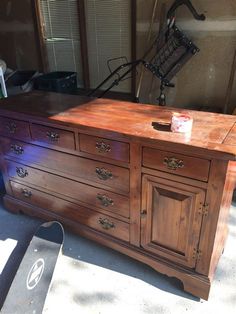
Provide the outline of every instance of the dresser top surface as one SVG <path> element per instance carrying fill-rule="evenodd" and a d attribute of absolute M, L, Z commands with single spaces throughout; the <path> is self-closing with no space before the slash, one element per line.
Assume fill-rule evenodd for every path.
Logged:
<path fill-rule="evenodd" d="M 28 116 L 42 120 L 50 120 L 68 125 L 77 126 L 84 128 L 91 128 L 115 132 L 128 136 L 161 141 L 171 143 L 176 143 L 223 152 L 236 156 L 236 116 L 174 108 L 166 107 L 161 107 L 153 105 L 136 104 L 129 102 L 120 101 L 108 99 L 97 99 L 74 95 L 68 95 L 48 92 L 34 91 L 33 92 L 19 95 L 7 98 L 0 101 L 0 115 L 18 118 L 24 118 Z M 190 135 L 181 134 L 154 128 L 152 123 L 170 123 L 173 112 L 188 112 L 193 119 L 193 127 Z"/>

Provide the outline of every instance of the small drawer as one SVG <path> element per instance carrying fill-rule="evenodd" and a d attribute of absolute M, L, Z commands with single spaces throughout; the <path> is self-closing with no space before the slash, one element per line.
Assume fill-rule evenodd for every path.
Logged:
<path fill-rule="evenodd" d="M 7 161 L 8 174 L 11 178 L 15 178 L 15 180 L 19 180 L 25 184 L 32 184 L 46 189 L 49 191 L 62 194 L 79 202 L 82 202 L 87 205 L 115 213 L 116 214 L 128 218 L 129 216 L 129 198 L 118 194 L 75 181 L 42 171 L 19 163 Z"/>
<path fill-rule="evenodd" d="M 146 167 L 155 169 L 187 177 L 203 181 L 208 181 L 209 170 L 210 166 L 210 161 L 203 159 L 170 152 L 144 147 L 143 150 L 143 166 Z"/>
<path fill-rule="evenodd" d="M 43 146 L 51 146 L 51 145 L 65 148 L 75 150 L 75 142 L 74 133 L 70 131 L 66 131 L 64 130 L 51 127 L 44 126 L 36 124 L 31 124 L 31 129 L 32 139 L 36 142 L 34 143 L 39 144 Z"/>
<path fill-rule="evenodd" d="M 74 222 L 77 222 L 81 224 L 124 241 L 129 242 L 129 224 L 118 219 L 102 214 L 98 212 L 70 202 L 51 195 L 26 185 L 20 184 L 13 181 L 10 181 L 13 193 L 16 198 L 38 207 L 44 208 L 50 212 L 53 212 L 62 217 L 64 217 Z"/>
<path fill-rule="evenodd" d="M 84 152 L 116 160 L 125 162 L 129 162 L 129 144 L 116 141 L 87 135 L 81 134 L 79 134 L 80 145 L 80 149 L 83 153 Z"/>
<path fill-rule="evenodd" d="M 12 119 L 7 118 L 3 117 L 0 117 L 0 134 L 8 137 L 25 140 L 30 140 L 30 135 L 29 124 L 28 122 Z"/>

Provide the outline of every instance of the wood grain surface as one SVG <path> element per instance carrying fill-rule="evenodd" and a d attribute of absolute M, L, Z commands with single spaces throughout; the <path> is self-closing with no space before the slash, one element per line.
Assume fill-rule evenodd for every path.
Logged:
<path fill-rule="evenodd" d="M 95 99 L 82 96 L 68 95 L 49 92 L 33 91 L 33 92 L 2 100 L 0 112 L 1 115 L 17 112 L 19 117 L 24 117 L 25 114 L 43 119 L 47 118 L 53 121 L 63 123 L 66 125 L 76 125 L 86 130 L 89 128 L 100 130 L 107 130 L 125 135 L 134 137 L 159 140 L 159 141 L 177 143 L 232 154 L 231 159 L 235 159 L 236 151 L 236 145 L 231 143 L 235 140 L 236 116 L 232 115 L 227 115 L 166 107 L 162 107 L 151 105 L 146 105 L 108 99 Z M 152 125 L 153 122 L 169 123 L 173 112 L 187 112 L 193 117 L 193 128 L 191 134 L 188 135 L 166 131 L 156 130 Z"/>

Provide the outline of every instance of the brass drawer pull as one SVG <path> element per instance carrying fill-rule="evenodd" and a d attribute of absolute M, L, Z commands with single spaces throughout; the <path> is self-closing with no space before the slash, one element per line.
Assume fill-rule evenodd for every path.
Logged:
<path fill-rule="evenodd" d="M 168 169 L 173 170 L 177 170 L 178 168 L 182 168 L 184 167 L 184 163 L 183 160 L 178 159 L 174 157 L 165 157 L 163 163 L 164 164 L 166 165 Z"/>
<path fill-rule="evenodd" d="M 20 155 L 24 153 L 24 149 L 20 146 L 16 144 L 12 144 L 11 147 L 11 151 L 17 155 Z"/>
<path fill-rule="evenodd" d="M 102 168 L 96 167 L 96 170 L 95 171 L 99 179 L 103 180 L 107 180 L 112 178 L 113 177 L 112 173 L 108 170 L 104 168 Z"/>
<path fill-rule="evenodd" d="M 21 192 L 22 193 L 24 197 L 29 198 L 32 196 L 32 192 L 26 189 L 23 189 L 22 187 Z"/>
<path fill-rule="evenodd" d="M 110 145 L 103 142 L 103 141 L 101 142 L 97 142 L 96 145 L 96 149 L 97 149 L 99 153 L 107 153 L 111 151 L 111 147 Z"/>
<path fill-rule="evenodd" d="M 58 133 L 52 131 L 48 131 L 46 134 L 49 139 L 53 142 L 57 142 L 59 140 L 60 136 Z"/>
<path fill-rule="evenodd" d="M 101 203 L 103 206 L 107 207 L 111 205 L 114 205 L 114 201 L 105 195 L 97 194 L 97 198 Z"/>
<path fill-rule="evenodd" d="M 21 178 L 23 178 L 27 176 L 28 176 L 28 171 L 23 169 L 22 167 L 16 167 L 16 171 L 17 175 Z"/>
<path fill-rule="evenodd" d="M 108 230 L 112 228 L 115 228 L 115 224 L 107 219 L 108 218 L 99 218 L 99 224 L 101 224 L 102 228 Z"/>
<path fill-rule="evenodd" d="M 6 124 L 6 128 L 9 133 L 11 134 L 15 134 L 17 129 L 17 127 L 15 123 L 13 122 L 8 122 L 10 123 Z"/>

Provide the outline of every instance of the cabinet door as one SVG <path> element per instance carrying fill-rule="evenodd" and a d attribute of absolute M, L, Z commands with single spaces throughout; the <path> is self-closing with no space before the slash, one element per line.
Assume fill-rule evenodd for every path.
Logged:
<path fill-rule="evenodd" d="M 205 199 L 205 191 L 199 188 L 149 175 L 143 175 L 142 209 L 141 238 L 141 245 L 147 250 L 174 262 L 194 269 L 196 262 L 196 253 L 199 240 L 202 216 L 201 209 Z"/>

